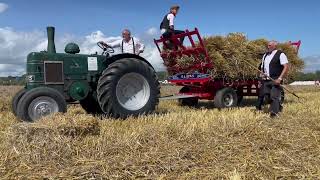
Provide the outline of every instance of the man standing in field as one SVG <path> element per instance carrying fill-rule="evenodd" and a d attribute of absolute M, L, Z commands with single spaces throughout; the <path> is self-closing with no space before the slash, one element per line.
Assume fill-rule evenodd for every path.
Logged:
<path fill-rule="evenodd" d="M 279 44 L 275 41 L 270 41 L 268 44 L 268 52 L 264 55 L 262 60 L 261 69 L 262 69 L 264 74 L 262 75 L 266 78 L 263 80 L 264 88 L 264 94 L 270 96 L 271 103 L 270 110 L 270 116 L 271 118 L 278 117 L 278 113 L 280 112 L 281 106 L 280 101 L 281 103 L 281 97 L 282 87 L 280 86 L 283 81 L 284 76 L 285 76 L 289 69 L 287 56 L 280 50 L 277 50 L 277 44 Z M 270 79 L 272 78 L 273 80 Z"/>
<path fill-rule="evenodd" d="M 178 5 L 175 5 L 170 8 L 170 13 L 166 14 L 163 19 L 160 25 L 160 29 L 163 36 L 163 37 L 168 38 L 175 34 L 179 34 L 184 33 L 184 31 L 178 30 L 175 29 L 174 22 L 176 15 L 177 15 L 180 8 Z M 183 36 L 180 40 L 181 44 L 183 44 L 184 38 Z"/>

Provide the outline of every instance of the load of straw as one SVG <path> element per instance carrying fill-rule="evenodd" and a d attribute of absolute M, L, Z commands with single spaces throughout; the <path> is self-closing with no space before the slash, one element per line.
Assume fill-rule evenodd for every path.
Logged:
<path fill-rule="evenodd" d="M 262 60 L 263 55 L 266 50 L 266 46 L 268 42 L 266 39 L 248 40 L 244 34 L 240 33 L 231 33 L 226 36 L 212 36 L 204 38 L 204 42 L 208 52 L 210 58 L 213 62 L 214 66 L 207 73 L 211 74 L 214 77 L 227 77 L 233 79 L 246 78 L 256 78 L 258 74 L 257 70 L 249 66 L 248 62 L 258 68 Z M 287 55 L 290 65 L 289 78 L 293 78 L 296 74 L 302 70 L 304 66 L 302 59 L 298 56 L 295 48 L 288 43 L 280 43 L 277 48 L 281 50 Z M 174 65 L 184 68 L 188 71 L 188 67 L 193 64 L 198 63 L 194 61 L 194 57 L 190 56 L 183 56 L 180 58 L 176 59 L 176 63 L 172 63 L 172 59 L 165 59 L 165 65 L 170 68 Z"/>

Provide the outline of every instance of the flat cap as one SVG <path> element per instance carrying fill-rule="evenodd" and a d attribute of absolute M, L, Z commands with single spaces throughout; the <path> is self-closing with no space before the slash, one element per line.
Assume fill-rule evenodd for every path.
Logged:
<path fill-rule="evenodd" d="M 170 9 L 178 9 L 176 10 L 180 9 L 180 6 L 179 5 L 173 5 L 173 7 L 172 5 Z"/>

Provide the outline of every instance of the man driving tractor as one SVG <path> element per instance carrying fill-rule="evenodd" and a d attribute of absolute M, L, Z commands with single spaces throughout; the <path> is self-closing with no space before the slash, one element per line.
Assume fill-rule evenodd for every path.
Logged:
<path fill-rule="evenodd" d="M 101 41 L 98 43 L 104 44 L 113 48 L 121 48 L 121 53 L 127 53 L 139 55 L 144 52 L 144 48 L 145 48 L 144 44 L 140 42 L 137 38 L 131 36 L 131 34 L 130 30 L 126 29 L 125 28 L 122 32 L 122 37 L 124 38 L 111 43 L 106 43 Z"/>

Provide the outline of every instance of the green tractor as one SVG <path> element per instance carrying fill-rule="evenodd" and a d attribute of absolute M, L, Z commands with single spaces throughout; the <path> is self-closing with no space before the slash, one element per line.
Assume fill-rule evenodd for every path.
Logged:
<path fill-rule="evenodd" d="M 125 118 L 129 116 L 137 116 L 150 113 L 154 111 L 159 101 L 160 91 L 160 87 L 157 76 L 153 67 L 147 60 L 137 55 L 131 54 L 120 54 L 112 56 L 109 53 L 115 52 L 112 48 L 103 43 L 97 43 L 98 46 L 103 49 L 103 53 L 99 56 L 97 53 L 89 55 L 79 54 L 80 50 L 78 45 L 74 43 L 67 44 L 65 48 L 65 53 L 56 53 L 54 39 L 54 27 L 47 27 L 48 41 L 48 46 L 47 51 L 35 52 L 30 53 L 27 58 L 27 81 L 25 87 L 14 96 L 12 104 L 13 113 L 19 118 L 25 121 L 34 121 L 52 113 L 61 112 L 66 112 L 68 103 L 79 102 L 86 112 L 92 114 L 103 114 L 110 117 L 117 118 Z"/>

